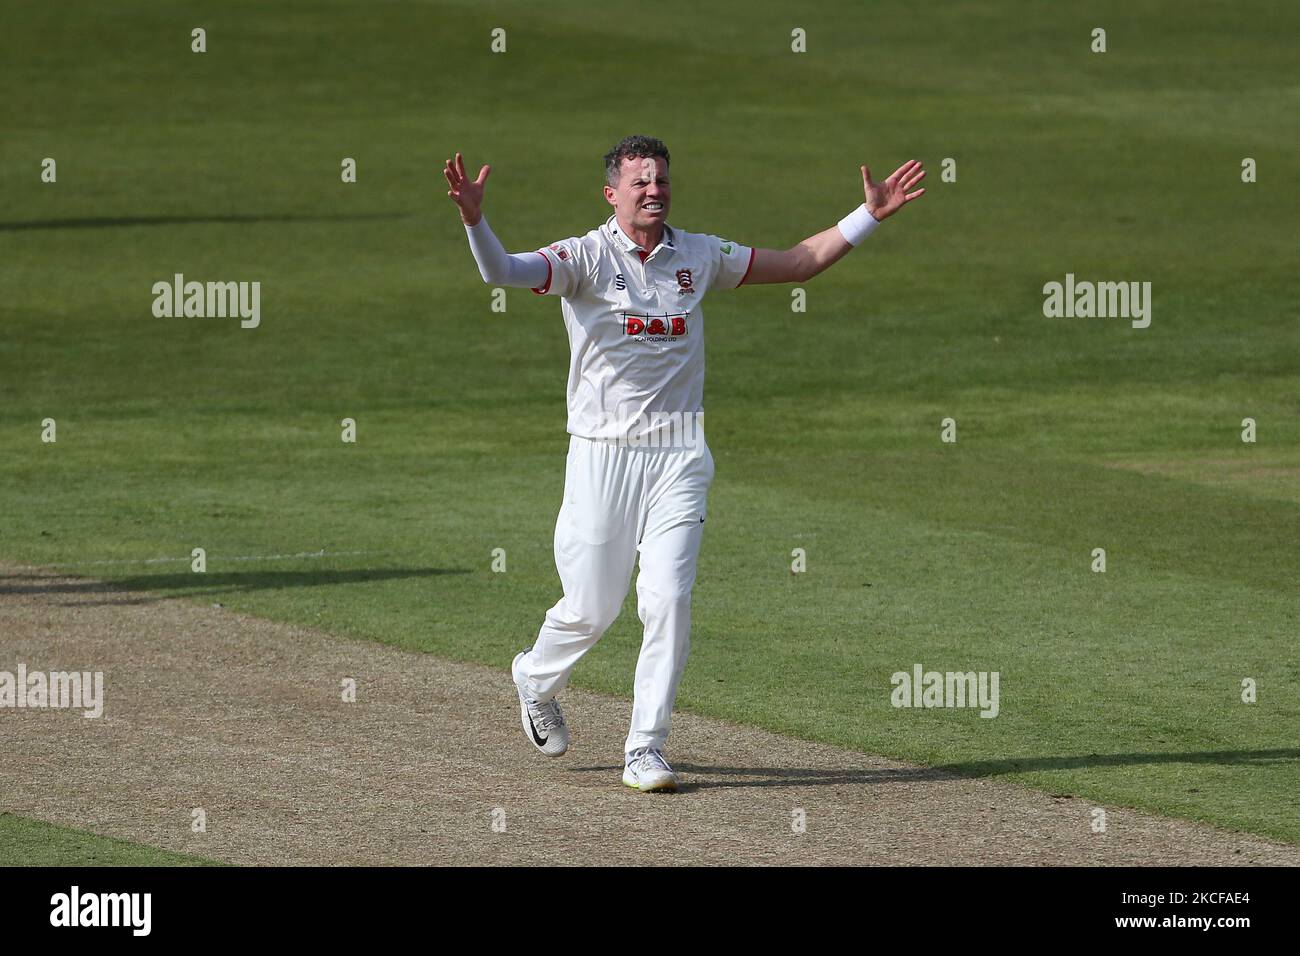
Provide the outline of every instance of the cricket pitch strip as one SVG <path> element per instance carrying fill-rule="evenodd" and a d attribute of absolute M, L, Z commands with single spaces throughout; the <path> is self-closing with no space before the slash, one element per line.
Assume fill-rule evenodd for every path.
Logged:
<path fill-rule="evenodd" d="M 562 698 L 575 741 L 566 756 L 548 761 L 523 739 L 507 660 L 498 670 L 254 618 L 203 604 L 120 590 L 92 580 L 0 566 L 1 670 L 104 671 L 103 714 L 87 720 L 80 709 L 0 709 L 0 811 L 153 846 L 244 865 L 711 865 L 977 865 L 1300 865 L 1300 848 L 1211 826 L 1107 806 L 1105 833 L 1092 831 L 1092 803 L 988 779 L 971 779 L 684 713 L 676 714 L 668 757 L 683 781 L 678 795 L 644 795 L 621 786 L 619 756 L 631 703 L 570 687 Z M 341 699 L 346 678 L 356 680 L 356 702 Z M 206 829 L 194 832 L 195 810 L 201 810 Z"/>

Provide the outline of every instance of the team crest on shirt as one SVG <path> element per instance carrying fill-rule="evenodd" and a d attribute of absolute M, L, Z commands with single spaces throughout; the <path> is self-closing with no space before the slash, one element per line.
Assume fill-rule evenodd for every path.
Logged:
<path fill-rule="evenodd" d="M 679 294 L 694 293 L 692 271 L 689 269 L 681 269 L 676 271 L 676 277 L 679 284 Z"/>
<path fill-rule="evenodd" d="M 632 337 L 639 341 L 658 342 L 672 341 L 688 334 L 689 327 L 688 322 L 690 312 L 667 313 L 656 315 L 623 312 L 620 316 L 624 334 Z"/>

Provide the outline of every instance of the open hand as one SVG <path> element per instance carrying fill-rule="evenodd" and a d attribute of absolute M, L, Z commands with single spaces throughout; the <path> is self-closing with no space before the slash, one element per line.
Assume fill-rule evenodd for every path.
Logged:
<path fill-rule="evenodd" d="M 451 188 L 447 194 L 460 208 L 462 219 L 467 225 L 476 225 L 483 215 L 481 210 L 485 184 L 491 169 L 490 165 L 485 165 L 480 169 L 477 180 L 469 181 L 465 168 L 462 156 L 458 151 L 454 160 L 446 160 L 444 174 Z"/>
<path fill-rule="evenodd" d="M 866 199 L 865 204 L 872 216 L 879 221 L 883 221 L 907 203 L 923 195 L 925 189 L 911 190 L 927 175 L 920 161 L 912 160 L 901 166 L 882 183 L 872 182 L 870 171 L 864 164 L 861 168 Z"/>

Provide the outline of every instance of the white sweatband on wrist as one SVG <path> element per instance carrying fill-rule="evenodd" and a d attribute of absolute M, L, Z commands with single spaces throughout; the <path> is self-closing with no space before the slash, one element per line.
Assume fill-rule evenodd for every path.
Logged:
<path fill-rule="evenodd" d="M 839 221 L 838 227 L 845 240 L 852 246 L 858 246 L 880 223 L 869 212 L 864 203 L 860 205 L 848 215 Z"/>

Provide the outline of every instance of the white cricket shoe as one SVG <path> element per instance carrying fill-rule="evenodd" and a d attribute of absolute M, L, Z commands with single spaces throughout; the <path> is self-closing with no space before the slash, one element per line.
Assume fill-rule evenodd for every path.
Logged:
<path fill-rule="evenodd" d="M 521 706 L 521 722 L 525 735 L 538 751 L 548 756 L 559 756 L 565 753 L 570 741 L 570 734 L 558 703 L 554 700 L 544 703 L 527 696 L 519 680 L 517 667 L 520 659 L 532 649 L 527 648 L 515 657 L 512 663 L 512 672 Z"/>
<path fill-rule="evenodd" d="M 657 748 L 642 747 L 626 755 L 623 782 L 627 786 L 638 789 L 643 792 L 678 792 L 678 778 Z"/>

